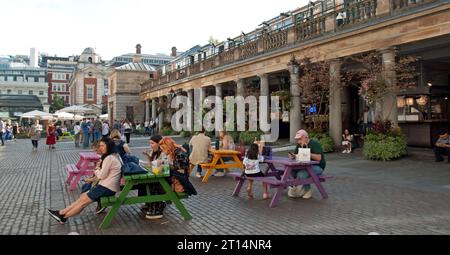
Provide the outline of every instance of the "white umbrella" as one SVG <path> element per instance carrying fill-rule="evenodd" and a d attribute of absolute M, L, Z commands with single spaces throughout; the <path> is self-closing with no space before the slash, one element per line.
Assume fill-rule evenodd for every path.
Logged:
<path fill-rule="evenodd" d="M 57 113 L 62 112 L 77 113 L 81 113 L 92 112 L 92 109 L 85 107 L 81 105 L 74 105 L 60 109 Z"/>
<path fill-rule="evenodd" d="M 74 120 L 74 114 L 66 112 L 58 112 L 52 115 L 57 118 L 59 120 Z"/>
<path fill-rule="evenodd" d="M 47 119 L 53 119 L 53 118 L 52 114 L 49 113 L 36 110 L 28 112 L 22 114 L 20 117 L 23 118 L 30 118 Z"/>
<path fill-rule="evenodd" d="M 100 115 L 99 118 L 102 119 L 107 120 L 109 118 L 108 114 L 102 114 L 104 115 Z"/>
<path fill-rule="evenodd" d="M 82 120 L 86 117 L 79 115 L 74 115 L 74 120 L 80 121 L 78 120 Z"/>

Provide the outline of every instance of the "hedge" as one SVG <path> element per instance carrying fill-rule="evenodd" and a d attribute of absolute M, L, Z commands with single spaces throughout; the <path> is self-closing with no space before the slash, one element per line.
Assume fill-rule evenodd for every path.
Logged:
<path fill-rule="evenodd" d="M 407 144 L 406 137 L 402 134 L 397 135 L 383 134 L 368 134 L 365 139 L 363 151 L 364 156 L 369 159 L 374 160 L 378 160 L 387 161 L 397 159 L 407 154 Z"/>

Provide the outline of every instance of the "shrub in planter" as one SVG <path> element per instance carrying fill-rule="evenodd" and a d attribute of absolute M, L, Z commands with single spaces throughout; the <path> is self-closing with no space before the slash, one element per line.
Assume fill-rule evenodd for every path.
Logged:
<path fill-rule="evenodd" d="M 160 135 L 163 136 L 167 136 L 172 135 L 173 131 L 171 127 L 163 127 L 160 131 Z"/>
<path fill-rule="evenodd" d="M 373 160 L 381 160 L 386 161 L 396 159 L 401 157 L 407 154 L 407 145 L 406 138 L 403 134 L 397 135 L 387 134 L 383 134 L 371 133 L 366 136 L 364 144 L 363 153 L 366 158 Z"/>
<path fill-rule="evenodd" d="M 256 140 L 260 140 L 260 136 L 264 133 L 260 131 L 244 131 L 240 133 L 239 138 L 237 141 L 235 139 L 235 143 L 243 141 L 242 142 L 247 145 L 252 144 L 255 140 L 256 137 Z"/>
<path fill-rule="evenodd" d="M 186 137 L 190 137 L 191 136 L 191 132 L 187 131 L 181 131 L 180 134 L 180 136 L 185 138 Z"/>
<path fill-rule="evenodd" d="M 318 141 L 321 145 L 324 153 L 331 152 L 333 151 L 334 143 L 331 137 L 328 133 L 321 133 L 313 132 L 309 132 L 309 135 L 310 139 L 313 139 Z"/>

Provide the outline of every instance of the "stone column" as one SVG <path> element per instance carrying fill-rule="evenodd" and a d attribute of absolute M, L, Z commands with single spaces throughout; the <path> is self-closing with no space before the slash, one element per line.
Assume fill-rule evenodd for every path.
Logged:
<path fill-rule="evenodd" d="M 264 96 L 267 98 L 263 99 L 266 102 L 268 115 L 268 121 L 270 118 L 270 102 L 269 83 L 269 75 L 267 74 L 259 74 L 258 76 L 260 79 L 260 96 Z M 262 105 L 258 106 L 261 107 L 261 106 Z M 261 105 L 261 100 L 260 103 Z"/>
<path fill-rule="evenodd" d="M 203 124 L 203 102 L 205 98 L 205 94 L 206 90 L 205 88 L 197 88 L 193 90 L 194 92 L 194 110 L 193 114 L 194 118 L 194 131 L 200 131 Z"/>
<path fill-rule="evenodd" d="M 215 87 L 215 95 L 216 97 L 220 97 L 221 99 L 223 98 L 222 85 L 223 84 L 216 84 Z M 215 136 L 218 137 L 219 137 L 219 132 L 217 129 L 215 132 Z"/>
<path fill-rule="evenodd" d="M 150 100 L 146 100 L 145 103 L 145 122 L 149 122 L 150 120 Z"/>
<path fill-rule="evenodd" d="M 191 89 L 187 91 L 188 103 L 188 113 L 187 124 L 188 130 L 193 131 L 193 110 L 192 112 L 193 107 L 194 95 L 194 90 Z"/>
<path fill-rule="evenodd" d="M 167 107 L 166 112 L 167 110 L 167 119 L 170 124 L 171 122 L 172 114 L 171 103 L 172 99 L 173 99 L 171 95 L 169 95 L 171 94 L 167 95 L 168 100 Z"/>
<path fill-rule="evenodd" d="M 162 105 L 163 97 L 159 97 L 159 110 L 160 110 L 158 118 L 159 123 L 158 128 L 159 132 L 160 132 L 163 126 L 164 120 L 164 110 L 162 109 Z"/>
<path fill-rule="evenodd" d="M 298 72 L 299 72 L 299 64 L 294 58 L 288 65 L 288 69 L 290 73 L 290 81 L 291 101 L 289 117 L 290 123 L 290 143 L 296 143 L 295 136 L 296 132 L 301 129 L 301 122 L 302 118 L 301 113 L 301 107 L 300 92 Z"/>
<path fill-rule="evenodd" d="M 236 90 L 236 96 L 241 96 L 245 97 L 245 84 L 243 79 L 238 79 L 234 82 L 236 82 L 237 89 Z"/>
<path fill-rule="evenodd" d="M 391 88 L 390 93 L 383 97 L 382 102 L 382 116 L 381 114 L 383 120 L 387 119 L 391 121 L 394 126 L 397 126 L 398 122 L 398 115 L 397 110 L 396 97 L 397 91 L 395 87 L 396 85 L 395 58 L 396 54 L 396 48 L 388 48 L 380 50 L 382 55 L 383 67 L 383 75 L 387 84 L 388 88 Z"/>
<path fill-rule="evenodd" d="M 329 105 L 330 103 L 329 110 L 329 133 L 333 140 L 335 145 L 339 145 L 341 141 L 342 129 L 342 100 L 341 95 L 342 89 L 340 72 L 341 74 L 341 61 L 336 59 L 331 61 L 330 66 L 330 92 Z"/>
<path fill-rule="evenodd" d="M 154 121 L 155 120 L 157 113 L 156 105 L 156 101 L 157 100 L 153 99 L 151 101 L 151 117 Z"/>

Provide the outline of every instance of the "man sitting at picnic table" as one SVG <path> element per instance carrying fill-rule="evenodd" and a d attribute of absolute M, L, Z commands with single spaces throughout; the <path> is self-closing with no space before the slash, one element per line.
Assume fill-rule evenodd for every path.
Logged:
<path fill-rule="evenodd" d="M 325 168 L 326 164 L 325 158 L 323 153 L 323 149 L 318 141 L 309 139 L 308 133 L 304 129 L 297 131 L 295 138 L 297 141 L 297 145 L 295 149 L 294 154 L 290 153 L 288 158 L 295 159 L 295 153 L 298 153 L 299 148 L 310 148 L 311 153 L 310 154 L 311 160 L 321 162 L 317 165 L 312 165 L 312 169 L 317 175 L 321 175 Z M 294 198 L 300 198 L 308 199 L 312 197 L 312 193 L 311 184 L 295 186 L 294 187 L 289 187 L 288 192 L 288 196 Z M 302 179 L 306 179 L 310 177 L 307 170 L 303 169 L 292 170 L 292 175 L 297 178 Z"/>
<path fill-rule="evenodd" d="M 205 163 L 208 162 L 208 156 L 209 150 L 211 146 L 211 138 L 205 135 L 205 131 L 202 127 L 202 129 L 197 135 L 193 136 L 189 143 L 190 146 L 192 146 L 192 150 L 189 157 L 190 162 L 193 166 L 197 165 L 196 177 L 201 178 L 202 169 L 200 165 L 201 163 Z"/>

